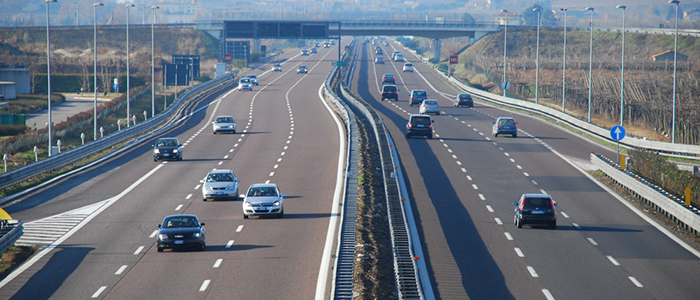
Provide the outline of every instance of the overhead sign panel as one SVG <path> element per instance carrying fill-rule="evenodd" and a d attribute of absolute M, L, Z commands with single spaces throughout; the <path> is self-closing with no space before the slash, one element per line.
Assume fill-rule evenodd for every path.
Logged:
<path fill-rule="evenodd" d="M 224 40 L 231 39 L 260 38 L 304 39 L 321 39 L 334 38 L 330 36 L 331 22 L 312 22 L 282 21 L 224 21 Z M 334 28 L 339 28 L 339 22 L 333 22 Z M 334 29 L 336 32 L 336 36 L 338 29 Z"/>

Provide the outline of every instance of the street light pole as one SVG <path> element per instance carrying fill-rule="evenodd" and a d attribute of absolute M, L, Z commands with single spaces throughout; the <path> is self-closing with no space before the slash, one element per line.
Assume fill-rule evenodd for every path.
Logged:
<path fill-rule="evenodd" d="M 503 84 L 502 82 L 503 95 L 505 98 L 506 94 L 507 81 L 506 72 L 507 50 L 507 18 L 508 10 L 504 9 L 500 11 L 505 14 L 504 15 L 503 21 L 504 19 L 504 55 L 503 76 Z"/>
<path fill-rule="evenodd" d="M 562 92 L 562 112 L 565 112 L 565 106 L 566 86 L 566 44 L 567 38 L 566 40 L 567 34 L 567 15 L 568 9 L 564 8 L 559 9 L 564 12 L 564 41 L 563 62 L 563 71 Z"/>
<path fill-rule="evenodd" d="M 621 62 L 621 89 L 620 94 L 621 92 L 620 113 L 620 126 L 624 126 L 624 69 L 625 47 L 625 20 L 626 6 L 623 5 L 619 5 L 615 8 L 622 9 L 623 13 L 622 24 L 622 39 Z"/>
<path fill-rule="evenodd" d="M 588 121 L 590 124 L 591 120 L 592 91 L 592 37 L 593 33 L 592 29 L 593 25 L 593 20 L 594 8 L 592 7 L 586 7 L 585 10 L 590 11 L 591 15 L 590 26 L 590 34 L 589 67 L 589 81 L 588 104 Z"/>
<path fill-rule="evenodd" d="M 126 77 L 127 85 L 127 102 L 126 106 L 127 114 L 127 127 L 130 127 L 129 123 L 130 109 L 130 75 L 129 52 L 129 8 L 136 6 L 133 4 L 127 4 L 126 7 L 126 57 L 127 79 Z"/>
<path fill-rule="evenodd" d="M 539 102 L 538 94 L 539 86 L 539 55 L 540 49 L 539 51 L 540 31 L 541 15 L 541 11 L 538 7 L 532 10 L 537 12 L 537 41 L 536 52 L 537 50 L 536 57 L 536 83 L 535 98 L 537 105 Z"/>
<path fill-rule="evenodd" d="M 93 140 L 97 140 L 97 95 L 98 91 L 97 86 L 97 76 L 96 78 L 97 70 L 97 65 L 96 42 L 96 8 L 99 6 L 104 6 L 103 3 L 94 3 L 93 6 L 94 40 L 93 39 L 94 65 L 94 105 L 93 109 L 94 113 L 94 117 L 93 121 L 94 125 L 94 131 Z"/>
<path fill-rule="evenodd" d="M 680 1 L 676 0 L 672 0 L 667 3 L 676 5 L 675 35 L 674 46 L 674 60 L 673 83 L 673 96 L 672 101 L 673 99 L 672 132 L 672 143 L 676 143 L 675 142 L 676 133 L 675 135 L 676 120 L 676 87 L 677 77 L 676 79 L 677 71 L 677 52 L 678 30 L 678 21 L 679 5 Z"/>
<path fill-rule="evenodd" d="M 151 7 L 153 16 L 152 29 L 152 49 L 151 71 L 152 83 L 151 87 L 152 91 L 152 112 L 151 117 L 154 117 L 155 111 L 155 95 L 154 64 L 154 27 L 156 19 L 155 10 L 160 8 L 158 7 L 160 6 L 153 6 Z"/>
<path fill-rule="evenodd" d="M 46 6 L 46 25 L 47 35 L 46 33 L 47 41 L 47 81 L 48 115 L 48 157 L 52 156 L 52 126 L 51 93 L 51 83 L 50 60 L 50 50 L 49 17 L 49 4 L 57 2 L 56 0 L 45 0 Z"/>

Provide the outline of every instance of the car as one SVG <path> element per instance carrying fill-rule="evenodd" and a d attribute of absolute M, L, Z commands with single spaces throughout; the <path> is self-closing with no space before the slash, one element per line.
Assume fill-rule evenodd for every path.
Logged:
<path fill-rule="evenodd" d="M 320 46 L 320 43 L 314 43 L 314 47 L 317 48 Z"/>
<path fill-rule="evenodd" d="M 398 101 L 398 95 L 399 89 L 394 85 L 383 85 L 382 89 L 380 90 L 381 94 L 381 101 L 384 101 L 385 99 Z"/>
<path fill-rule="evenodd" d="M 394 61 L 400 62 L 404 61 L 404 59 L 403 55 L 400 54 L 396 54 L 394 57 Z"/>
<path fill-rule="evenodd" d="M 390 73 L 387 73 L 382 76 L 382 84 L 395 84 L 396 80 L 394 75 Z"/>
<path fill-rule="evenodd" d="M 557 225 L 557 215 L 555 210 L 556 202 L 554 202 L 550 195 L 544 194 L 522 194 L 518 202 L 513 203 L 516 207 L 514 211 L 514 224 L 519 228 L 527 224 L 542 224 L 547 225 L 552 229 L 556 229 Z"/>
<path fill-rule="evenodd" d="M 399 54 L 401 53 L 397 50 L 396 50 L 392 52 L 392 60 L 396 58 L 394 57 L 398 54 Z"/>
<path fill-rule="evenodd" d="M 274 72 L 282 72 L 282 68 L 281 64 L 277 64 L 273 65 L 273 68 L 272 68 Z"/>
<path fill-rule="evenodd" d="M 301 65 L 297 67 L 297 74 L 302 73 L 306 73 L 304 74 L 308 73 L 308 70 L 306 66 Z"/>
<path fill-rule="evenodd" d="M 419 108 L 419 113 L 422 114 L 434 113 L 435 115 L 439 115 L 440 113 L 440 105 L 438 101 L 433 99 L 425 99 L 421 104 Z"/>
<path fill-rule="evenodd" d="M 250 79 L 251 83 L 251 84 L 255 84 L 257 87 L 259 84 L 259 83 L 257 75 L 253 74 L 249 74 L 245 76 Z"/>
<path fill-rule="evenodd" d="M 196 215 L 181 214 L 179 215 L 171 215 L 164 218 L 163 223 L 156 225 L 159 229 L 156 237 L 157 241 L 157 251 L 162 253 L 165 248 L 175 249 L 184 248 L 192 248 L 203 251 L 206 247 L 205 228 L 205 223 L 201 223 Z"/>
<path fill-rule="evenodd" d="M 386 46 L 390 46 L 389 42 L 388 41 L 384 41 L 384 45 Z"/>
<path fill-rule="evenodd" d="M 281 194 L 277 185 L 273 183 L 259 183 L 251 185 L 245 195 L 241 195 L 244 197 L 242 207 L 244 219 L 248 219 L 250 216 L 257 215 L 273 215 L 281 218 L 284 214 L 284 209 L 283 205 L 285 194 Z"/>
<path fill-rule="evenodd" d="M 246 90 L 253 91 L 251 79 L 247 77 L 244 77 L 239 80 L 238 90 L 240 91 L 245 89 Z"/>
<path fill-rule="evenodd" d="M 324 48 L 330 48 L 330 47 L 329 43 L 325 42 L 327 43 L 324 43 Z"/>
<path fill-rule="evenodd" d="M 166 137 L 162 138 L 158 138 L 153 146 L 153 155 L 154 161 L 170 159 L 174 160 L 181 161 L 183 157 L 181 146 L 182 146 L 177 138 L 173 137 Z"/>
<path fill-rule="evenodd" d="M 374 63 L 377 64 L 384 64 L 384 58 L 382 56 L 378 56 L 377 58 L 376 56 Z"/>
<path fill-rule="evenodd" d="M 414 68 L 412 64 L 413 63 L 405 63 L 403 67 L 403 72 L 409 72 L 413 73 L 414 72 Z"/>
<path fill-rule="evenodd" d="M 414 136 L 424 136 L 428 138 L 428 139 L 432 139 L 433 135 L 432 129 L 433 121 L 429 115 L 417 114 L 412 114 L 409 118 L 406 126 L 406 130 L 405 134 L 406 138 L 410 138 Z"/>
<path fill-rule="evenodd" d="M 331 40 L 330 43 L 332 45 L 336 45 L 336 44 L 335 40 Z"/>
<path fill-rule="evenodd" d="M 375 48 L 375 54 L 378 55 L 383 55 L 383 50 L 381 48 L 377 48 L 376 50 Z"/>
<path fill-rule="evenodd" d="M 232 199 L 236 200 L 239 198 L 238 191 L 238 182 L 240 181 L 230 169 L 212 169 L 204 179 L 199 181 L 202 183 L 202 193 L 203 201 L 207 201 L 209 199 Z"/>
<path fill-rule="evenodd" d="M 312 48 L 308 50 L 310 51 L 309 52 L 312 54 L 317 54 L 318 52 L 316 48 Z"/>
<path fill-rule="evenodd" d="M 236 132 L 236 126 L 237 122 L 230 116 L 217 116 L 213 122 L 212 121 L 213 133 L 216 134 L 220 132 L 230 132 L 235 134 Z"/>
<path fill-rule="evenodd" d="M 423 90 L 412 90 L 409 95 L 410 99 L 410 104 L 411 108 L 414 104 L 422 104 L 423 100 L 427 99 L 428 96 L 427 91 Z"/>
<path fill-rule="evenodd" d="M 454 99 L 454 107 L 464 106 L 473 107 L 473 99 L 471 95 L 466 93 L 459 93 Z"/>
<path fill-rule="evenodd" d="M 301 55 L 303 56 L 307 56 L 309 55 L 309 51 L 305 49 L 303 50 L 301 50 Z"/>
<path fill-rule="evenodd" d="M 495 138 L 500 134 L 510 134 L 513 138 L 517 137 L 517 122 L 511 117 L 498 117 L 496 121 L 493 123 L 492 130 L 492 134 Z"/>

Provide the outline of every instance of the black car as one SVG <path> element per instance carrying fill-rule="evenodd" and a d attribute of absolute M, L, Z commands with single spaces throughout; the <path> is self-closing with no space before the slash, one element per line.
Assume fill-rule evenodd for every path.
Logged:
<path fill-rule="evenodd" d="M 153 153 L 154 162 L 155 161 L 168 159 L 180 161 L 182 160 L 182 146 L 177 138 L 172 137 L 170 138 L 160 138 L 156 140 L 156 142 L 152 147 L 154 148 Z"/>
<path fill-rule="evenodd" d="M 433 135 L 432 128 L 433 121 L 429 115 L 414 114 L 410 116 L 410 117 L 408 122 L 406 126 L 406 131 L 405 135 L 407 139 L 413 136 L 425 136 L 429 139 L 432 139 Z"/>
<path fill-rule="evenodd" d="M 185 248 L 201 250 L 205 249 L 206 244 L 204 223 L 200 223 L 196 215 L 186 215 L 172 215 L 165 217 L 162 224 L 157 225 L 160 229 L 157 235 L 157 251 L 161 252 L 166 248 L 174 249 Z"/>
<path fill-rule="evenodd" d="M 550 195 L 544 194 L 523 194 L 518 202 L 513 203 L 516 207 L 514 213 L 514 224 L 519 228 L 527 224 L 542 224 L 547 225 L 552 229 L 556 229 L 557 225 L 557 216 L 555 209 L 556 204 L 552 199 Z"/>
<path fill-rule="evenodd" d="M 500 134 L 510 134 L 513 138 L 517 137 L 517 122 L 511 117 L 500 117 L 493 123 L 492 130 L 492 134 L 495 138 Z"/>
<path fill-rule="evenodd" d="M 390 73 L 387 73 L 383 75 L 382 80 L 382 84 L 395 84 L 395 77 L 394 75 Z"/>
<path fill-rule="evenodd" d="M 398 95 L 399 89 L 394 85 L 383 85 L 382 89 L 380 90 L 381 94 L 381 101 L 383 101 L 386 99 L 390 100 L 393 99 L 394 101 L 398 101 Z"/>
<path fill-rule="evenodd" d="M 307 74 L 308 72 L 308 70 L 306 66 L 301 65 L 297 67 L 297 74 L 302 73 Z"/>
<path fill-rule="evenodd" d="M 423 90 L 412 90 L 410 94 L 409 93 L 410 101 L 410 106 L 412 106 L 416 104 L 420 105 L 428 96 L 427 91 Z"/>
<path fill-rule="evenodd" d="M 465 93 L 461 93 L 456 96 L 453 101 L 454 101 L 454 107 L 465 106 L 469 107 L 473 107 L 473 99 L 471 95 Z"/>

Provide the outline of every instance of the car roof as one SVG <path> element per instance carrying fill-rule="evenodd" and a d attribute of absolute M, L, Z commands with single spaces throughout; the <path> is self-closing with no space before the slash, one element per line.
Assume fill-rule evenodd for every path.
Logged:
<path fill-rule="evenodd" d="M 229 169 L 213 169 L 208 173 L 212 174 L 221 173 L 233 173 L 233 171 Z"/>
<path fill-rule="evenodd" d="M 277 185 L 273 183 L 255 183 L 250 186 L 250 188 L 267 187 L 277 187 Z"/>
<path fill-rule="evenodd" d="M 533 194 L 524 194 L 520 197 L 531 198 L 550 198 L 551 200 L 551 196 L 547 194 L 535 193 L 531 193 Z"/>
<path fill-rule="evenodd" d="M 162 137 L 157 139 L 158 140 L 174 140 L 178 141 L 179 140 L 175 137 Z"/>
<path fill-rule="evenodd" d="M 425 90 L 419 89 L 415 89 L 411 91 L 411 93 L 416 92 L 427 92 Z"/>
<path fill-rule="evenodd" d="M 430 115 L 422 114 L 411 114 L 410 116 L 411 118 L 416 117 L 426 117 L 430 118 Z"/>
<path fill-rule="evenodd" d="M 253 74 L 249 74 L 245 76 L 249 77 L 257 77 L 257 75 Z"/>
<path fill-rule="evenodd" d="M 220 115 L 216 117 L 216 119 L 221 118 L 232 118 L 232 116 L 226 115 Z"/>
<path fill-rule="evenodd" d="M 177 214 L 173 215 L 169 215 L 164 218 L 165 219 L 173 217 L 193 217 L 198 219 L 199 218 L 195 215 L 189 214 Z"/>
<path fill-rule="evenodd" d="M 496 119 L 504 119 L 506 120 L 511 119 L 509 120 L 514 120 L 514 118 L 510 117 L 499 117 Z"/>
<path fill-rule="evenodd" d="M 390 75 L 393 76 L 395 76 L 391 73 L 385 73 L 384 76 Z"/>

